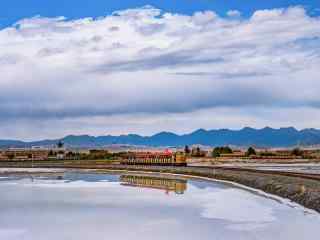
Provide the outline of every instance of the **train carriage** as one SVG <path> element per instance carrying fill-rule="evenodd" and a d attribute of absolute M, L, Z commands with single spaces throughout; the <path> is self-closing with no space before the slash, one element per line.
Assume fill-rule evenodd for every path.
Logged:
<path fill-rule="evenodd" d="M 124 156 L 121 161 L 121 164 L 128 165 L 152 165 L 171 166 L 185 166 L 187 165 L 186 160 L 184 153 L 178 152 L 174 153 L 168 152 L 130 152 Z"/>

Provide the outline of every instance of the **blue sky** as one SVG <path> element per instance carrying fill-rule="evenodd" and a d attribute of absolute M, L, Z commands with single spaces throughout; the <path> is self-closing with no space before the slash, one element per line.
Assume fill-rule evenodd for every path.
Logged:
<path fill-rule="evenodd" d="M 146 5 L 151 5 L 157 8 L 163 9 L 165 11 L 181 13 L 187 14 L 191 14 L 196 11 L 208 10 L 212 10 L 223 16 L 228 10 L 233 9 L 241 11 L 244 16 L 249 16 L 256 10 L 264 9 L 283 8 L 296 5 L 301 5 L 305 7 L 311 15 L 320 15 L 320 11 L 316 10 L 320 7 L 320 0 L 231 0 L 120 0 L 116 1 L 112 0 L 26 0 L 3 0 L 0 5 L 0 27 L 4 27 L 12 24 L 20 19 L 39 15 L 48 17 L 63 16 L 73 19 L 76 18 L 102 16 L 107 15 L 116 10 L 139 7 Z"/>

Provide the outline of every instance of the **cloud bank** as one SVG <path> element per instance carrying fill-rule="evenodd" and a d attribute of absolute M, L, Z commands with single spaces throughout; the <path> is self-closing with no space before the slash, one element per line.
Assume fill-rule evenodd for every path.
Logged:
<path fill-rule="evenodd" d="M 215 119 L 228 123 L 226 127 L 236 127 L 238 119 L 249 119 L 238 124 L 252 125 L 294 123 L 294 118 L 301 120 L 300 112 L 307 112 L 314 116 L 319 115 L 320 99 L 319 91 L 320 87 L 320 17 L 310 17 L 303 7 L 296 7 L 256 11 L 250 18 L 243 18 L 238 10 L 230 10 L 224 18 L 212 11 L 196 12 L 191 16 L 165 12 L 150 6 L 140 8 L 118 11 L 106 17 L 69 20 L 63 17 L 49 18 L 38 16 L 18 21 L 14 26 L 0 30 L 0 134 L 5 137 L 54 136 L 76 130 L 83 124 L 91 126 L 86 133 L 95 133 L 104 129 L 107 133 L 109 126 L 113 129 L 111 133 L 120 133 L 129 130 L 147 133 L 158 131 L 159 127 L 181 131 L 199 127 L 213 128 L 221 125 Z M 309 116 L 298 123 L 298 127 L 316 127 L 313 118 Z M 196 122 L 192 121 L 194 113 L 202 113 Z M 279 112 L 288 112 L 287 118 L 283 117 Z M 211 120 L 203 125 L 203 118 Z M 167 123 L 173 115 L 173 123 Z M 39 133 L 33 133 L 40 126 Z M 155 121 L 157 126 L 151 126 Z"/>

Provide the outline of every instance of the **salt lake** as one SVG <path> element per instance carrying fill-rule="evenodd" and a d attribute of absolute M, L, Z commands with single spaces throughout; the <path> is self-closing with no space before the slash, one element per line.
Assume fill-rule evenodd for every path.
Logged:
<path fill-rule="evenodd" d="M 164 175 L 110 174 L 103 174 L 72 172 L 26 176 L 13 175 L 8 176 L 2 175 L 0 179 L 0 240 L 45 240 L 124 239 L 167 239 L 177 240 L 182 239 L 222 239 L 227 240 L 236 239 L 290 240 L 317 239 L 320 225 L 320 214 L 282 199 L 227 183 Z"/>

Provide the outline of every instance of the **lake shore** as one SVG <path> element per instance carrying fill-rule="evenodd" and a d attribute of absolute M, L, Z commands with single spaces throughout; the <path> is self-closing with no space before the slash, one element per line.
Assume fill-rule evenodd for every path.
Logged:
<path fill-rule="evenodd" d="M 202 177 L 210 179 L 214 179 L 233 182 L 252 188 L 260 190 L 284 198 L 288 199 L 305 207 L 315 210 L 320 213 L 320 180 L 309 179 L 293 176 L 284 176 L 272 173 L 264 173 L 245 171 L 246 170 L 238 171 L 231 169 L 226 169 L 199 167 L 177 167 L 155 166 L 133 166 L 111 165 L 83 165 L 79 164 L 69 165 L 55 165 L 41 165 L 41 168 L 34 168 L 32 173 L 38 173 L 43 172 L 49 174 L 63 172 L 63 169 L 80 169 L 102 173 L 110 171 L 121 171 L 144 172 L 155 172 L 171 174 L 185 175 L 197 177 Z M 30 174 L 30 166 L 23 166 L 26 168 L 10 168 L 14 166 L 10 166 L 9 168 L 0 168 L 0 176 L 10 173 L 11 174 Z"/>

